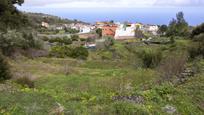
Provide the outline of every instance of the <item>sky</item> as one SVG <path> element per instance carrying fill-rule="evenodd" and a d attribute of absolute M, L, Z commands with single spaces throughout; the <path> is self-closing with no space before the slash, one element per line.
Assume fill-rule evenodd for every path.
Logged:
<path fill-rule="evenodd" d="M 204 0 L 25 0 L 25 2 L 19 9 L 23 11 L 35 12 L 39 12 L 44 13 L 56 15 L 65 18 L 76 19 L 89 22 L 93 22 L 101 20 L 107 20 L 126 21 L 130 20 L 131 21 L 140 21 L 144 23 L 154 23 L 158 24 L 167 23 L 173 18 L 178 11 L 183 11 L 186 17 L 190 24 L 195 25 L 199 24 L 204 21 Z M 136 17 L 138 19 L 132 19 Z M 151 20 L 148 18 L 152 17 Z"/>

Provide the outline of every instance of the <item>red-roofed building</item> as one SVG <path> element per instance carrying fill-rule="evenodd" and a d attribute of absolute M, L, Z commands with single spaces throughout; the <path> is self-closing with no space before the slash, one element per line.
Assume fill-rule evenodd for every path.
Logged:
<path fill-rule="evenodd" d="M 104 25 L 102 28 L 102 36 L 109 36 L 114 37 L 115 35 L 115 34 L 117 27 L 116 25 Z"/>

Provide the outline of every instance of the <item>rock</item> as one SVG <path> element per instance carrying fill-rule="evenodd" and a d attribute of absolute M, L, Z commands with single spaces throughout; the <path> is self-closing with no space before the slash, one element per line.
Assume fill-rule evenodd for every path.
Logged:
<path fill-rule="evenodd" d="M 64 108 L 60 103 L 56 103 L 57 105 L 50 113 L 49 115 L 62 115 L 64 112 Z"/>
<path fill-rule="evenodd" d="M 167 105 L 161 109 L 164 109 L 162 110 L 169 114 L 174 114 L 176 112 L 176 108 L 172 106 L 168 105 Z"/>

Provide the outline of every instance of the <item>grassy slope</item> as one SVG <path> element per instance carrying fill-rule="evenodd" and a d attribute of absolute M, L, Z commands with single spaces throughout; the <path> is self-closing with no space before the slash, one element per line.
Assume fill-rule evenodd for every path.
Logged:
<path fill-rule="evenodd" d="M 88 61 L 80 61 L 72 59 L 39 58 L 34 60 L 25 59 L 21 59 L 18 61 L 10 61 L 14 72 L 23 74 L 28 72 L 31 76 L 36 78 L 35 85 L 35 89 L 31 89 L 23 87 L 10 81 L 0 85 L 0 113 L 21 114 L 35 114 L 37 115 L 51 113 L 58 108 L 59 108 L 58 103 L 64 107 L 64 114 L 120 114 L 124 115 L 129 114 L 166 114 L 162 109 L 164 106 L 169 105 L 174 106 L 177 110 L 176 114 L 203 114 L 204 110 L 204 89 L 204 73 L 202 73 L 182 84 L 176 87 L 170 84 L 157 85 L 152 82 L 158 78 L 158 73 L 152 69 L 145 69 L 132 67 L 127 64 L 128 60 L 130 60 L 126 49 L 119 42 L 115 46 L 118 50 L 118 54 L 122 55 L 122 60 L 113 60 L 105 58 L 103 61 L 100 59 L 101 55 L 111 58 L 112 56 L 110 52 L 102 51 L 99 53 L 92 53 Z M 140 95 L 145 99 L 144 103 L 140 104 L 128 101 L 113 101 L 111 97 L 119 95 L 125 96 L 134 95 Z M 184 41 L 179 41 L 177 46 L 168 46 L 168 49 L 180 49 L 178 48 L 188 43 Z M 142 90 L 144 87 L 147 83 L 151 88 L 147 90 Z M 204 66 L 204 60 L 200 61 L 201 66 Z M 139 46 L 136 50 L 144 48 L 143 46 Z M 156 46 L 148 46 L 152 48 L 159 48 Z M 68 71 L 70 71 L 68 75 L 64 74 Z M 165 46 L 162 46 L 165 52 Z"/>

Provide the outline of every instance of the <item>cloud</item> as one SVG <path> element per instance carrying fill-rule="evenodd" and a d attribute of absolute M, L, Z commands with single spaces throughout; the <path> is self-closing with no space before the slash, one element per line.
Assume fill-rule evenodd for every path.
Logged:
<path fill-rule="evenodd" d="M 24 6 L 29 7 L 36 7 L 55 8 L 88 8 L 97 7 L 95 8 L 102 7 L 123 7 L 130 7 L 128 8 L 135 7 L 133 8 L 142 7 L 154 7 L 175 6 L 204 6 L 204 0 L 25 0 L 25 2 Z"/>
<path fill-rule="evenodd" d="M 204 1 L 202 0 L 158 0 L 155 2 L 155 5 L 172 6 L 204 6 Z"/>

